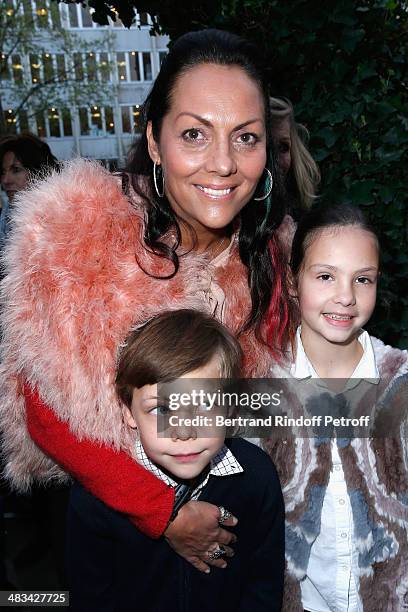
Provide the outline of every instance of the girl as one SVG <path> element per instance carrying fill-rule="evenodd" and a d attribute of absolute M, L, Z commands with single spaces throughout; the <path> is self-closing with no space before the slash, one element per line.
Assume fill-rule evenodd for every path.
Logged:
<path fill-rule="evenodd" d="M 408 518 L 408 470 L 406 450 L 406 419 L 398 429 L 399 437 L 358 438 L 351 440 L 338 439 L 332 442 L 319 439 L 268 440 L 265 445 L 280 474 L 286 504 L 286 539 L 287 579 L 284 609 L 293 612 L 304 610 L 312 612 L 369 612 L 380 611 L 395 612 L 405 609 L 408 603 L 408 547 L 407 540 Z M 389 347 L 363 330 L 374 309 L 379 268 L 379 249 L 377 237 L 359 209 L 344 205 L 315 208 L 299 224 L 294 238 L 291 260 L 291 293 L 300 314 L 298 328 L 293 329 L 294 360 L 290 368 L 290 376 L 301 381 L 308 378 L 349 379 L 346 386 L 368 403 L 373 393 L 379 398 L 386 420 L 400 410 L 406 413 L 408 352 Z M 273 374 L 283 378 L 288 371 L 277 367 Z"/>

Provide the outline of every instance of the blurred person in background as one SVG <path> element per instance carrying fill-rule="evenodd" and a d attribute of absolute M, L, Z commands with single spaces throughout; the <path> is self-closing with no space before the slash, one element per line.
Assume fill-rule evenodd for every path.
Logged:
<path fill-rule="evenodd" d="M 309 133 L 303 125 L 296 123 L 292 104 L 287 98 L 270 97 L 270 107 L 272 126 L 272 138 L 277 162 L 284 177 L 287 193 L 287 210 L 297 222 L 304 211 L 309 208 L 315 199 L 320 181 L 320 172 L 307 147 Z"/>
<path fill-rule="evenodd" d="M 285 253 L 289 258 L 293 237 L 296 230 L 296 225 L 317 197 L 317 192 L 320 181 L 320 172 L 307 147 L 309 136 L 307 129 L 302 125 L 296 122 L 292 103 L 287 98 L 270 97 L 271 133 L 275 158 L 282 175 L 285 188 L 286 214 L 278 230 L 280 243 Z"/>
<path fill-rule="evenodd" d="M 0 215 L 0 247 L 3 243 L 9 230 L 9 212 L 16 194 L 27 187 L 30 178 L 58 167 L 58 161 L 52 153 L 49 146 L 39 138 L 29 133 L 14 135 L 7 135 L 0 138 L 0 165 L 1 171 L 0 180 L 2 189 L 7 195 L 7 199 L 3 198 L 3 204 Z"/>
<path fill-rule="evenodd" d="M 28 566 L 38 561 L 48 544 L 52 551 L 52 556 L 57 568 L 57 573 L 62 574 L 63 556 L 62 547 L 67 493 L 65 489 L 34 489 L 30 497 L 22 497 L 11 494 L 1 476 L 2 464 L 0 463 L 0 546 L 1 553 L 0 566 L 0 583 L 2 588 L 13 586 L 8 583 L 4 561 L 5 541 L 4 510 L 16 517 L 22 516 L 31 524 L 32 539 L 28 541 L 15 561 L 16 566 Z M 29 133 L 14 135 L 6 135 L 0 138 L 0 178 L 1 186 L 7 197 L 2 197 L 2 207 L 0 213 L 0 252 L 5 245 L 5 240 L 10 228 L 10 215 L 16 194 L 28 187 L 30 180 L 43 176 L 52 170 L 58 168 L 58 162 L 48 145 L 39 138 Z"/>

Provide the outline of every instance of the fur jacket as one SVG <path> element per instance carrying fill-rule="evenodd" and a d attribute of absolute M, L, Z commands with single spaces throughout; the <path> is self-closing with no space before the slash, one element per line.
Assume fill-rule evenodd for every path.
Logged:
<path fill-rule="evenodd" d="M 369 438 L 337 438 L 337 444 L 342 463 L 351 504 L 354 524 L 354 541 L 358 551 L 359 591 L 365 611 L 403 612 L 408 609 L 408 434 L 407 420 L 408 400 L 408 353 L 385 345 L 372 337 L 373 346 L 380 377 L 378 385 L 368 384 L 368 389 L 358 401 L 357 408 L 367 415 L 367 406 L 374 406 L 375 422 L 390 434 Z M 276 465 L 283 489 L 286 512 L 286 551 L 287 571 L 284 602 L 284 612 L 302 612 L 300 582 L 306 575 L 311 546 L 319 533 L 322 505 L 332 466 L 330 439 L 293 437 L 285 439 L 268 439 L 263 445 Z M 303 414 L 297 392 L 291 396 L 291 415 Z M 287 371 L 274 369 L 274 376 L 287 379 Z"/>
<path fill-rule="evenodd" d="M 118 349 L 132 327 L 167 309 L 196 308 L 211 312 L 212 304 L 206 297 L 212 286 L 224 294 L 223 322 L 234 332 L 239 330 L 251 309 L 247 270 L 240 260 L 236 238 L 223 265 L 215 267 L 205 255 L 198 256 L 191 253 L 180 257 L 180 269 L 174 277 L 166 280 L 147 275 L 166 276 L 174 270 L 168 261 L 151 254 L 143 247 L 144 211 L 134 192 L 125 197 L 119 179 L 95 163 L 77 159 L 67 164 L 64 170 L 32 186 L 16 199 L 10 237 L 3 256 L 5 275 L 1 285 L 1 321 L 3 337 L 1 352 L 0 389 L 0 427 L 5 433 L 6 474 L 19 489 L 27 489 L 34 478 L 41 481 L 64 479 L 62 470 L 32 442 L 27 432 L 23 390 L 24 382 L 36 388 L 44 401 L 78 438 L 84 437 L 130 453 L 134 445 L 133 433 L 124 423 L 113 383 Z M 242 335 L 246 376 L 263 375 L 268 371 L 271 357 L 267 348 L 256 339 L 253 331 Z M 58 460 L 58 444 L 55 442 L 55 455 Z"/>

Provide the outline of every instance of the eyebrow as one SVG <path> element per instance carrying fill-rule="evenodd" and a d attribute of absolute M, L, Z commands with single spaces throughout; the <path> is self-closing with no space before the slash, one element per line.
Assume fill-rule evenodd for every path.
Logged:
<path fill-rule="evenodd" d="M 310 266 L 309 269 L 318 268 L 326 268 L 334 271 L 338 269 L 336 266 L 329 265 L 329 264 L 322 263 L 318 263 Z M 373 266 L 360 269 L 355 271 L 355 273 L 360 273 L 372 271 L 377 271 L 379 267 L 377 267 Z"/>
<path fill-rule="evenodd" d="M 153 401 L 164 402 L 168 402 L 168 398 L 156 396 L 156 395 L 150 395 L 142 399 L 142 403 L 145 404 L 149 403 Z"/>
<path fill-rule="evenodd" d="M 194 113 L 186 112 L 182 112 L 177 115 L 176 120 L 183 116 L 188 116 L 193 118 L 199 121 L 208 127 L 212 127 L 212 123 L 206 119 Z M 253 123 L 259 122 L 263 123 L 262 118 L 253 118 L 249 120 L 240 124 L 233 128 L 233 131 L 238 131 L 243 128 Z"/>

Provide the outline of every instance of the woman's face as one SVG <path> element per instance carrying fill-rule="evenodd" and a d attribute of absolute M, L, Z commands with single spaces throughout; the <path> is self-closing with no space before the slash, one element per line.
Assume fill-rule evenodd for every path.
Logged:
<path fill-rule="evenodd" d="M 266 138 L 263 96 L 256 83 L 239 67 L 203 64 L 190 69 L 177 80 L 172 96 L 170 111 L 163 120 L 159 144 L 154 141 L 150 124 L 147 132 L 151 159 L 162 165 L 165 181 L 165 193 L 176 214 L 194 227 L 198 236 L 224 228 L 232 221 L 253 195 L 266 163 Z"/>
<path fill-rule="evenodd" d="M 28 171 L 16 157 L 14 153 L 10 151 L 4 154 L 1 170 L 1 187 L 5 190 L 10 201 L 12 201 L 16 193 L 17 192 L 23 189 L 27 186 L 28 178 Z"/>
<path fill-rule="evenodd" d="M 291 133 L 289 116 L 279 121 L 276 121 L 272 126 L 272 138 L 277 156 L 277 161 L 283 175 L 286 176 L 290 169 L 291 165 Z"/>

